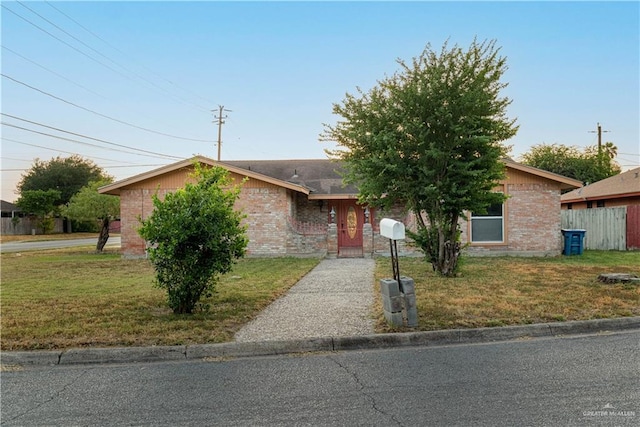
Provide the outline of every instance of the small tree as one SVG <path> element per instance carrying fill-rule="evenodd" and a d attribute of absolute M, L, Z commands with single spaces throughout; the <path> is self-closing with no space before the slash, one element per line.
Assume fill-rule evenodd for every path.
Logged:
<path fill-rule="evenodd" d="M 579 180 L 584 184 L 593 183 L 620 173 L 620 166 L 613 160 L 617 153 L 617 148 L 612 142 L 607 142 L 598 150 L 598 146 L 590 146 L 582 150 L 576 146 L 567 146 L 559 144 L 539 144 L 534 146 L 527 152 L 521 156 L 522 163 L 541 169 Z"/>
<path fill-rule="evenodd" d="M 98 194 L 98 188 L 111 182 L 110 180 L 92 182 L 83 188 L 79 192 L 72 196 L 68 205 L 62 209 L 62 213 L 69 218 L 80 221 L 101 221 L 100 233 L 96 247 L 96 251 L 101 252 L 108 241 L 110 221 L 119 216 L 120 208 L 120 200 L 117 196 Z"/>
<path fill-rule="evenodd" d="M 515 120 L 507 119 L 505 115 L 510 99 L 500 96 L 500 91 L 507 85 L 499 80 L 506 69 L 506 58 L 500 57 L 494 41 L 479 43 L 474 40 L 467 52 L 457 46 L 448 49 L 446 43 L 439 54 L 427 46 L 420 56 L 407 63 L 398 59 L 401 71 L 381 81 L 366 94 L 358 88 L 357 96 L 347 94 L 341 105 L 334 103 L 333 112 L 344 119 L 333 126 L 326 125 L 322 139 L 336 142 L 343 148 L 327 153 L 345 161 L 347 166 L 346 181 L 358 185 L 360 202 L 388 208 L 400 202 L 413 212 L 417 220 L 417 232 L 410 234 L 436 271 L 445 276 L 454 276 L 461 248 L 458 223 L 464 211 L 484 213 L 489 205 L 504 201 L 504 195 L 493 191 L 500 179 L 504 177 L 504 165 L 501 161 L 508 150 L 500 143 L 516 134 Z"/>
<path fill-rule="evenodd" d="M 168 303 L 175 313 L 192 313 L 201 297 L 211 295 L 219 276 L 230 271 L 235 260 L 244 255 L 247 242 L 245 227 L 241 225 L 242 214 L 234 210 L 234 204 L 239 195 L 239 188 L 224 189 L 230 187 L 231 181 L 226 170 L 220 167 L 204 168 L 196 163 L 194 176 L 197 180 L 196 184 L 187 183 L 185 188 L 169 194 L 162 200 L 155 194 L 153 198 L 154 211 L 142 224 L 139 233 L 149 244 L 149 257 L 156 270 L 157 286 L 166 290 L 168 295 Z"/>
<path fill-rule="evenodd" d="M 53 216 L 57 207 L 56 202 L 60 197 L 60 192 L 56 190 L 30 190 L 28 191 L 23 191 L 16 203 L 25 213 L 35 215 L 38 219 L 38 223 L 42 229 L 44 235 L 53 230 Z"/>

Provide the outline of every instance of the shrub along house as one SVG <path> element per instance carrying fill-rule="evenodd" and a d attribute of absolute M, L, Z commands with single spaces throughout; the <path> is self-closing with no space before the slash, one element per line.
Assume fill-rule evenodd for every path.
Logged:
<path fill-rule="evenodd" d="M 379 221 L 384 215 L 403 222 L 410 229 L 416 221 L 400 207 L 383 215 L 357 203 L 357 188 L 343 185 L 341 174 L 341 164 L 328 159 L 240 161 L 218 162 L 202 156 L 197 156 L 101 187 L 99 193 L 120 196 L 122 254 L 126 257 L 145 256 L 146 244 L 136 232 L 140 225 L 139 218 L 146 218 L 153 209 L 152 196 L 157 193 L 160 197 L 185 185 L 196 161 L 206 165 L 218 165 L 228 170 L 233 180 L 243 188 L 235 207 L 244 212 L 249 241 L 247 256 L 323 256 L 358 257 L 389 252 L 388 240 L 379 235 Z M 510 198 L 502 205 L 492 206 L 487 215 L 469 214 L 469 220 L 461 223 L 463 242 L 470 242 L 468 251 L 486 253 L 507 253 L 531 255 L 555 255 L 561 252 L 560 213 L 560 191 L 580 187 L 578 181 L 506 160 L 507 178 L 495 189 L 506 193 Z M 410 253 L 412 248 L 401 242 L 400 253 Z"/>

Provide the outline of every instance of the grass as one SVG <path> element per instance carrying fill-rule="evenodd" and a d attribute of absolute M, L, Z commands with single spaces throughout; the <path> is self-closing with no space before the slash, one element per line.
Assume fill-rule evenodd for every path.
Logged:
<path fill-rule="evenodd" d="M 99 254 L 78 248 L 59 250 L 1 254 L 2 281 L 0 286 L 2 350 L 61 349 L 75 347 L 170 345 L 232 341 L 235 332 L 286 291 L 317 264 L 319 260 L 294 258 L 246 259 L 239 262 L 231 273 L 222 277 L 215 294 L 204 302 L 210 305 L 210 310 L 192 315 L 174 315 L 165 303 L 165 292 L 153 286 L 154 272 L 148 260 L 123 260 L 115 249 Z M 596 280 L 599 273 L 612 272 L 640 274 L 640 252 L 585 251 L 582 256 L 542 258 L 464 258 L 460 276 L 448 279 L 438 277 L 421 258 L 400 258 L 400 273 L 415 279 L 419 323 L 418 330 L 482 327 L 640 315 L 640 285 L 603 285 Z M 378 332 L 397 332 L 405 329 L 390 327 L 384 319 L 379 298 L 375 308 Z M 390 258 L 376 259 L 376 291 L 378 279 L 391 276 Z"/>
<path fill-rule="evenodd" d="M 241 260 L 230 273 L 222 278 L 213 296 L 203 302 L 210 304 L 210 310 L 192 315 L 175 315 L 167 306 L 164 291 L 153 286 L 154 276 L 153 268 L 147 260 L 124 260 L 114 251 L 98 254 L 79 249 L 26 252 L 20 254 L 1 254 L 2 280 L 0 291 L 2 314 L 0 323 L 2 335 L 1 349 L 8 350 L 59 349 L 74 347 L 91 347 L 149 345 L 175 345 L 195 343 L 213 343 L 233 340 L 233 334 L 271 302 L 279 297 L 317 264 L 320 260 L 291 258 Z"/>
<path fill-rule="evenodd" d="M 413 278 L 416 284 L 416 293 L 419 321 L 418 330 L 428 330 L 498 326 L 546 322 L 634 316 L 640 315 L 640 285 L 609 285 L 598 282 L 596 277 L 601 273 L 632 273 L 640 276 L 640 252 L 585 251 L 581 256 L 566 256 L 542 258 L 522 258 L 510 257 L 488 258 L 471 257 L 463 258 L 461 272 L 457 278 L 440 278 L 422 258 L 402 258 L 399 262 L 401 275 Z M 379 296 L 376 305 L 377 332 L 390 332 L 403 330 L 403 328 L 394 328 L 387 324 L 382 315 L 382 306 Z M 392 276 L 390 260 L 382 258 L 376 261 L 376 282 L 381 278 Z"/>

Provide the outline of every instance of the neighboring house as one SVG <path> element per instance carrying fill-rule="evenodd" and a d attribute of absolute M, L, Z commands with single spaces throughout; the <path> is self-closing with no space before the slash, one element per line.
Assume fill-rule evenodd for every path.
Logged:
<path fill-rule="evenodd" d="M 4 235 L 21 235 L 38 234 L 43 233 L 37 218 L 24 212 L 16 205 L 6 201 L 0 200 L 1 210 L 0 233 Z M 54 218 L 53 233 L 61 233 L 64 231 L 62 218 Z"/>
<path fill-rule="evenodd" d="M 640 167 L 639 167 L 602 180 L 564 194 L 561 196 L 562 209 L 585 209 L 607 207 L 614 207 L 634 205 L 640 205 Z"/>
<path fill-rule="evenodd" d="M 8 201 L 0 200 L 0 204 L 1 216 L 3 218 L 11 218 L 24 216 L 20 208 L 16 205 Z"/>
<path fill-rule="evenodd" d="M 388 253 L 389 241 L 379 235 L 379 220 L 385 215 L 401 221 L 410 229 L 416 221 L 400 207 L 384 214 L 357 203 L 357 189 L 352 186 L 344 186 L 341 177 L 341 164 L 327 159 L 307 160 L 217 161 L 198 155 L 192 159 L 182 161 L 101 187 L 100 193 L 121 196 L 121 228 L 122 254 L 126 257 L 145 256 L 146 245 L 137 232 L 141 218 L 147 218 L 153 210 L 152 197 L 156 193 L 161 197 L 184 186 L 196 162 L 207 165 L 218 165 L 228 170 L 235 183 L 243 185 L 236 207 L 244 212 L 249 241 L 247 252 L 249 256 L 370 256 L 376 253 Z M 502 205 L 492 206 L 487 215 L 470 215 L 470 221 L 461 224 L 463 242 L 470 242 L 470 251 L 540 255 L 560 254 L 561 249 L 560 216 L 560 191 L 580 187 L 579 181 L 506 160 L 507 177 L 496 190 L 505 192 L 510 198 Z M 402 243 L 399 248 L 402 253 L 408 253 L 414 249 Z"/>
<path fill-rule="evenodd" d="M 563 227 L 586 230 L 585 249 L 612 250 L 640 250 L 640 167 L 639 167 L 602 180 L 562 195 L 561 199 L 562 207 Z"/>

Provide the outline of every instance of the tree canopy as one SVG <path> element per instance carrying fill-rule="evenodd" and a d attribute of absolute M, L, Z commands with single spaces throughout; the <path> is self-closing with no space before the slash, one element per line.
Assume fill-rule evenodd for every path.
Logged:
<path fill-rule="evenodd" d="M 110 178 L 102 169 L 90 160 L 89 160 L 76 155 L 64 158 L 59 156 L 48 161 L 43 161 L 37 158 L 31 167 L 26 173 L 22 175 L 21 179 L 17 186 L 17 190 L 21 194 L 26 191 L 37 190 L 55 190 L 59 191 L 59 196 L 55 203 L 56 206 L 68 203 L 71 197 L 90 182 Z"/>
<path fill-rule="evenodd" d="M 499 81 L 507 68 L 505 58 L 500 56 L 495 41 L 478 42 L 474 39 L 467 51 L 456 45 L 450 48 L 446 42 L 439 53 L 427 45 L 421 54 L 410 62 L 398 60 L 400 71 L 379 81 L 368 93 L 358 88 L 356 96 L 348 93 L 342 103 L 333 105 L 333 113 L 343 118 L 334 125 L 326 125 L 320 139 L 337 142 L 339 149 L 328 151 L 329 156 L 345 160 L 347 170 L 344 181 L 358 185 L 360 202 L 385 208 L 401 203 L 414 213 L 417 219 L 418 229 L 412 236 L 435 270 L 446 276 L 454 275 L 461 247 L 458 222 L 464 211 L 485 212 L 489 205 L 503 201 L 504 195 L 493 191 L 498 181 L 505 176 L 502 159 L 508 150 L 501 142 L 516 134 L 515 120 L 506 118 L 506 109 L 511 101 L 499 93 L 507 84 Z"/>
<path fill-rule="evenodd" d="M 101 194 L 98 193 L 98 188 L 111 182 L 111 180 L 104 180 L 90 183 L 72 196 L 67 206 L 62 209 L 62 214 L 71 219 L 82 221 L 101 221 L 100 233 L 96 247 L 96 251 L 102 251 L 109 237 L 109 227 L 111 221 L 119 216 L 120 208 L 120 199 L 116 196 Z"/>
<path fill-rule="evenodd" d="M 607 142 L 598 150 L 598 146 L 589 146 L 582 150 L 576 146 L 567 146 L 559 144 L 539 144 L 534 146 L 527 152 L 521 156 L 521 163 L 578 180 L 584 184 L 593 183 L 617 174 L 621 171 L 620 166 L 613 160 L 617 153 L 617 148 L 612 142 Z"/>
<path fill-rule="evenodd" d="M 153 198 L 154 209 L 151 215 L 143 221 L 138 233 L 147 241 L 149 257 L 155 268 L 157 285 L 167 291 L 169 305 L 175 313 L 192 313 L 201 297 L 209 295 L 213 290 L 220 274 L 228 273 L 236 259 L 243 256 L 248 241 L 245 235 L 245 227 L 241 225 L 242 214 L 234 210 L 234 204 L 239 194 L 239 188 L 229 188 L 231 181 L 226 170 L 219 167 L 205 168 L 196 163 L 195 168 L 196 184 L 187 183 L 185 188 L 167 194 L 163 201 L 155 194 Z"/>

